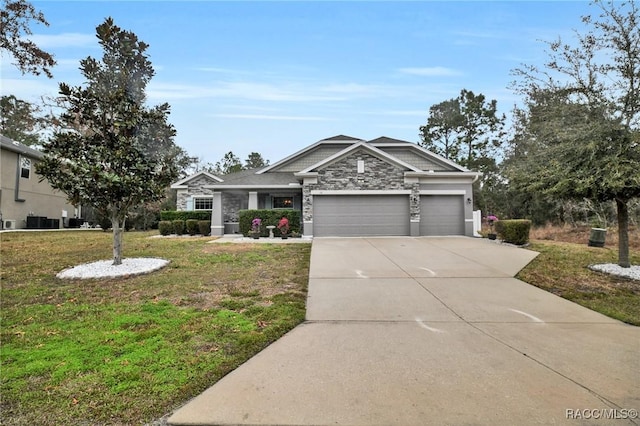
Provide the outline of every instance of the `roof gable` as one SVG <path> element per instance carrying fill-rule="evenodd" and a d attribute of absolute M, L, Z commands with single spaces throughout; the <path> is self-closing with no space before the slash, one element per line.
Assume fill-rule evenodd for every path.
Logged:
<path fill-rule="evenodd" d="M 299 172 L 302 173 L 309 173 L 318 170 L 338 161 L 347 156 L 358 151 L 366 151 L 372 155 L 384 161 L 408 170 L 416 172 L 422 171 L 421 170 L 373 146 L 369 145 L 365 142 L 361 141 L 350 146 Z"/>
<path fill-rule="evenodd" d="M 197 179 L 204 178 L 205 180 L 209 180 L 213 183 L 222 182 L 223 179 L 206 171 L 202 171 L 186 177 L 175 183 L 171 185 L 171 189 L 183 189 L 187 187 L 190 182 Z"/>

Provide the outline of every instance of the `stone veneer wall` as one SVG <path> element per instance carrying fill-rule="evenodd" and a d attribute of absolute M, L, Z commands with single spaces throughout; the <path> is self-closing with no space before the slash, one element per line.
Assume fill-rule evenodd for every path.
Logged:
<path fill-rule="evenodd" d="M 248 193 L 239 193 L 223 192 L 222 195 L 223 217 L 223 222 L 238 222 L 239 218 L 239 210 L 248 208 Z"/>
<path fill-rule="evenodd" d="M 188 190 L 177 190 L 177 211 L 183 211 L 187 209 L 187 200 L 192 196 L 212 196 L 213 192 L 211 189 L 206 189 L 202 187 L 205 185 L 209 185 L 217 183 L 217 182 L 207 177 L 207 176 L 202 175 L 188 182 Z"/>
<path fill-rule="evenodd" d="M 303 199 L 303 220 L 308 222 L 313 220 L 313 196 L 310 191 L 317 190 L 411 190 L 410 201 L 410 208 L 411 220 L 420 220 L 420 187 L 419 183 L 411 184 L 406 184 L 404 180 L 404 169 L 382 160 L 365 152 L 358 152 L 326 167 L 318 171 L 318 184 L 304 185 L 302 193 Z M 364 173 L 357 173 L 357 160 L 364 160 Z"/>

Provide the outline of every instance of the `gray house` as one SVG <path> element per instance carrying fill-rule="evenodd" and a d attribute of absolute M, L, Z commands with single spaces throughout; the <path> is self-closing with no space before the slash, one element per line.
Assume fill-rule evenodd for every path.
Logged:
<path fill-rule="evenodd" d="M 205 172 L 197 173 L 171 185 L 178 195 L 178 210 L 212 210 L 212 235 L 238 232 L 238 210 L 243 209 L 276 209 L 293 208 L 301 211 L 303 219 L 303 235 L 308 236 L 400 236 L 464 235 L 473 236 L 472 185 L 481 174 L 468 170 L 413 143 L 384 137 L 368 141 L 341 135 L 319 141 L 265 168 L 239 172 L 219 177 Z"/>

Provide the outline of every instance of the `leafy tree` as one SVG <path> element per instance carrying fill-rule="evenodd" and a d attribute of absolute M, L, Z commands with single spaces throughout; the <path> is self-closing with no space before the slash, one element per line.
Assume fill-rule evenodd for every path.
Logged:
<path fill-rule="evenodd" d="M 73 204 L 89 204 L 110 219 L 113 232 L 113 265 L 122 263 L 122 233 L 127 215 L 133 207 L 162 199 L 167 186 L 178 177 L 177 160 L 184 152 L 174 144 L 175 129 L 167 121 L 169 110 L 168 103 L 148 108 L 145 104 L 145 88 L 155 73 L 146 54 L 148 45 L 138 39 L 133 32 L 122 30 L 109 17 L 95 29 L 104 53 L 101 62 L 89 56 L 80 62 L 80 69 L 87 83 L 85 87 L 71 87 L 64 83 L 60 84 L 61 99 L 66 108 L 60 119 L 66 128 L 56 131 L 51 139 L 44 144 L 45 157 L 38 165 L 38 172 L 56 188 L 66 193 Z"/>
<path fill-rule="evenodd" d="M 240 171 L 245 169 L 244 168 L 240 159 L 231 150 L 225 154 L 222 160 L 216 163 L 214 169 L 214 173 L 219 175 L 223 175 Z"/>
<path fill-rule="evenodd" d="M 583 16 L 582 21 L 589 27 L 585 34 L 576 33 L 576 45 L 567 44 L 560 39 L 546 43 L 548 59 L 543 70 L 529 64 L 515 70 L 514 89 L 525 95 L 527 107 L 527 136 L 520 142 L 529 155 L 519 160 L 520 173 L 528 173 L 530 184 L 523 184 L 523 189 L 533 190 L 563 198 L 588 198 L 597 201 L 615 200 L 617 209 L 619 242 L 618 264 L 623 267 L 630 267 L 628 233 L 629 214 L 628 207 L 633 198 L 640 196 L 640 82 L 640 13 L 634 2 L 621 3 L 594 1 L 600 12 L 599 17 Z"/>
<path fill-rule="evenodd" d="M 37 11 L 27 0 L 2 0 L 2 7 L 0 11 L 0 50 L 9 52 L 16 60 L 15 64 L 22 73 L 30 73 L 38 75 L 43 71 L 49 78 L 53 78 L 50 70 L 56 63 L 52 55 L 39 48 L 36 44 L 24 37 L 31 35 L 30 25 L 32 21 L 48 26 L 49 25 L 41 11 Z"/>
<path fill-rule="evenodd" d="M 497 194 L 496 188 L 500 183 L 499 171 L 496 159 L 503 142 L 505 115 L 500 116 L 497 111 L 497 100 L 488 101 L 483 94 L 476 95 L 471 91 L 463 89 L 458 97 L 444 101 L 431 107 L 426 125 L 420 127 L 422 146 L 469 169 L 476 170 L 483 173 L 482 179 L 477 183 L 474 189 L 476 206 L 484 210 L 488 209 L 493 210 L 495 202 L 492 198 Z"/>
<path fill-rule="evenodd" d="M 255 152 L 251 152 L 245 161 L 245 166 L 244 168 L 248 170 L 253 169 L 261 168 L 269 165 L 269 160 L 264 160 L 260 153 Z"/>
<path fill-rule="evenodd" d="M 40 144 L 40 137 L 37 132 L 43 128 L 46 122 L 44 118 L 40 115 L 40 108 L 28 102 L 19 99 L 12 95 L 0 97 L 0 132 L 5 136 L 29 146 Z"/>

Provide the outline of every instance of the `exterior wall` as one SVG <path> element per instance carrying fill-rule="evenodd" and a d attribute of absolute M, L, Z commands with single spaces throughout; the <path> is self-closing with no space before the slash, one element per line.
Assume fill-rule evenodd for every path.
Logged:
<path fill-rule="evenodd" d="M 243 193 L 237 192 L 222 192 L 222 205 L 224 222 L 238 222 L 239 218 L 238 211 L 242 209 L 248 209 L 248 192 Z"/>
<path fill-rule="evenodd" d="M 16 229 L 26 228 L 26 219 L 28 215 L 39 216 L 44 216 L 51 219 L 59 219 L 61 229 L 64 225 L 63 210 L 67 212 L 67 220 L 74 217 L 76 213 L 75 207 L 68 202 L 65 194 L 54 189 L 45 181 L 40 182 L 40 176 L 35 173 L 36 159 L 31 158 L 31 170 L 29 178 L 18 178 L 19 154 L 8 150 L 2 149 L 0 157 L 0 211 L 3 220 L 16 220 Z M 18 184 L 18 199 L 24 201 L 16 201 L 16 184 Z"/>
<path fill-rule="evenodd" d="M 204 188 L 205 185 L 209 185 L 217 183 L 206 176 L 202 175 L 193 179 L 187 183 L 188 189 L 181 189 L 177 191 L 177 211 L 189 210 L 189 201 L 192 196 L 212 196 L 213 192 L 211 189 Z"/>

